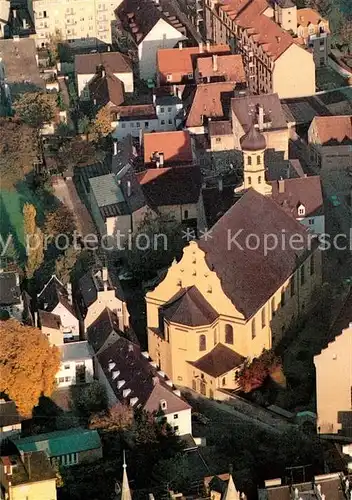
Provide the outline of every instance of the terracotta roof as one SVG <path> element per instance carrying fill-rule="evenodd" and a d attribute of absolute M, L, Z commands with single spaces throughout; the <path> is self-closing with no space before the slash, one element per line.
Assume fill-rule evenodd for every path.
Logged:
<path fill-rule="evenodd" d="M 57 330 L 60 330 L 61 324 L 61 317 L 58 315 L 48 312 L 39 309 L 38 313 L 40 325 L 41 327 L 45 327 Z"/>
<path fill-rule="evenodd" d="M 321 21 L 326 22 L 326 18 L 325 20 L 316 10 L 309 8 L 303 8 L 297 10 L 297 24 L 298 26 L 307 27 L 311 24 L 317 26 Z"/>
<path fill-rule="evenodd" d="M 287 129 L 287 125 L 284 113 L 278 94 L 274 93 L 275 94 L 269 94 L 246 96 L 232 99 L 231 104 L 232 111 L 233 111 L 245 132 L 249 130 L 253 120 L 253 118 L 258 125 L 258 112 L 259 106 L 262 106 L 264 110 L 264 123 L 272 122 L 268 130 L 274 130 Z"/>
<path fill-rule="evenodd" d="M 193 366 L 205 373 L 215 378 L 220 376 L 241 365 L 245 361 L 245 357 L 244 357 L 223 344 L 218 343 L 211 351 L 196 361 L 194 362 L 188 362 Z"/>
<path fill-rule="evenodd" d="M 153 104 L 141 104 L 139 105 L 133 105 L 119 106 L 113 109 L 119 116 L 119 120 L 131 120 L 148 118 L 149 119 L 157 119 L 155 108 Z"/>
<path fill-rule="evenodd" d="M 104 53 L 80 54 L 75 56 L 75 72 L 78 74 L 95 74 L 98 66 L 103 66 L 108 73 L 132 73 L 132 67 L 131 62 L 126 55 L 119 52 L 106 52 Z"/>
<path fill-rule="evenodd" d="M 168 49 L 159 49 L 157 53 L 157 67 L 159 72 L 165 75 L 176 73 L 184 75 L 193 73 L 196 60 L 207 56 L 207 54 L 217 54 L 226 53 L 230 54 L 230 47 L 227 45 L 211 45 L 208 51 L 206 46 L 204 44 L 202 50 L 198 47 L 187 47 Z"/>
<path fill-rule="evenodd" d="M 192 147 L 190 135 L 188 131 L 171 131 L 165 132 L 144 133 L 143 137 L 144 153 L 144 160 L 145 164 L 150 164 L 155 153 L 163 153 L 164 157 L 164 164 L 177 162 L 180 163 L 188 163 L 193 161 Z"/>
<path fill-rule="evenodd" d="M 298 218 L 298 207 L 302 204 L 305 208 L 305 217 L 318 215 L 323 213 L 323 200 L 320 176 L 312 176 L 308 177 L 304 177 L 280 180 L 271 182 L 272 190 L 272 197 L 286 212 L 291 214 L 293 217 Z M 280 184 L 283 191 L 285 192 L 280 192 Z"/>
<path fill-rule="evenodd" d="M 219 136 L 232 135 L 232 126 L 231 121 L 223 120 L 213 120 L 208 123 L 208 127 L 209 135 L 212 136 Z"/>
<path fill-rule="evenodd" d="M 37 301 L 40 308 L 47 312 L 52 312 L 59 303 L 63 305 L 72 315 L 76 317 L 76 314 L 73 306 L 70 302 L 68 297 L 68 293 L 65 287 L 58 279 L 55 275 L 53 275 L 38 296 Z"/>
<path fill-rule="evenodd" d="M 123 82 L 116 77 L 111 73 L 106 73 L 104 74 L 98 74 L 88 83 L 89 92 L 91 100 L 96 101 L 96 105 L 100 106 L 104 106 L 110 103 L 117 106 L 121 105 L 124 101 L 124 87 Z"/>
<path fill-rule="evenodd" d="M 203 125 L 203 118 L 228 118 L 229 115 L 230 103 L 234 95 L 234 83 L 226 82 L 218 82 L 220 83 L 199 84 L 196 89 L 191 106 L 189 110 L 186 122 L 186 127 L 198 127 Z"/>
<path fill-rule="evenodd" d="M 201 174 L 199 166 L 181 166 L 179 167 L 155 168 L 148 169 L 136 175 L 142 187 L 143 192 L 150 205 L 156 207 L 171 205 L 193 204 L 198 202 L 201 186 Z"/>
<path fill-rule="evenodd" d="M 97 358 L 102 369 L 114 393 L 119 401 L 123 401 L 130 402 L 134 398 L 138 398 L 132 406 L 141 407 L 150 412 L 159 411 L 161 400 L 165 400 L 167 404 L 167 408 L 166 413 L 175 412 L 191 408 L 184 400 L 173 393 L 172 388 L 167 385 L 165 380 L 151 364 L 147 358 L 142 354 L 139 346 L 134 344 L 121 336 L 117 341 L 103 351 L 97 354 Z"/>
<path fill-rule="evenodd" d="M 168 321 L 193 327 L 212 324 L 218 316 L 217 312 L 207 301 L 199 291 L 196 286 L 186 288 L 182 289 L 165 304 L 162 307 L 162 311 L 164 316 Z"/>
<path fill-rule="evenodd" d="M 205 57 L 197 59 L 197 68 L 201 77 L 215 77 L 217 78 L 222 77 L 224 81 L 239 82 L 243 83 L 246 82 L 246 77 L 242 57 L 241 55 L 230 54 L 232 55 L 215 55 L 211 57 Z"/>
<path fill-rule="evenodd" d="M 199 240 L 198 245 L 205 252 L 205 256 L 208 267 L 215 271 L 220 280 L 224 292 L 247 320 L 257 312 L 292 274 L 308 252 L 309 242 L 308 230 L 288 214 L 269 197 L 263 196 L 250 188 L 243 196 L 215 225 L 212 229 L 212 239 L 208 241 Z M 284 233 L 287 249 L 282 245 L 277 245 L 265 255 L 264 239 L 269 233 L 277 236 L 279 243 Z M 289 239 L 294 234 L 303 239 L 301 250 L 294 250 L 288 245 Z M 251 250 L 245 243 L 246 237 L 250 234 L 255 234 L 260 244 L 256 250 Z M 233 237 L 240 231 L 236 238 L 236 243 L 231 244 L 228 240 L 229 236 Z"/>
<path fill-rule="evenodd" d="M 352 115 L 348 115 L 346 116 L 316 116 L 313 120 L 314 126 L 318 136 L 319 143 L 325 145 L 352 144 Z"/>

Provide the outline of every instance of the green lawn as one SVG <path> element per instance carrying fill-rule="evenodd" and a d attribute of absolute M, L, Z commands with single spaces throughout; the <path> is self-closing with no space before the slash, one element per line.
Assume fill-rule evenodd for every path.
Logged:
<path fill-rule="evenodd" d="M 0 233 L 5 239 L 8 235 L 12 235 L 13 242 L 21 260 L 23 259 L 25 250 L 24 245 L 23 214 L 23 207 L 25 203 L 31 203 L 37 208 L 37 219 L 39 223 L 42 221 L 44 213 L 44 208 L 41 200 L 25 181 L 18 183 L 15 190 L 9 190 L 1 189 L 0 196 Z"/>

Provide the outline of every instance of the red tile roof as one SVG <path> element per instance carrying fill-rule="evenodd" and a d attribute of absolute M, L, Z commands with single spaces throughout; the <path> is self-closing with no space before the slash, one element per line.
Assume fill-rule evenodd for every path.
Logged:
<path fill-rule="evenodd" d="M 195 61 L 198 57 L 203 57 L 209 54 L 213 54 L 230 53 L 230 47 L 227 45 L 214 45 L 209 47 L 209 51 L 204 44 L 202 51 L 199 47 L 188 47 L 168 49 L 159 49 L 157 53 L 157 67 L 159 72 L 164 75 L 177 73 L 176 74 L 186 75 L 193 73 Z"/>
<path fill-rule="evenodd" d="M 292 274 L 308 254 L 310 239 L 306 228 L 288 214 L 273 200 L 250 189 L 242 197 L 212 228 L 212 239 L 207 241 L 203 239 L 199 240 L 198 245 L 205 252 L 205 256 L 208 267 L 215 271 L 220 280 L 224 292 L 247 320 L 260 309 Z M 265 238 L 272 234 L 271 240 L 277 239 L 281 243 L 284 234 L 286 247 L 280 243 L 274 248 L 265 252 Z M 256 234 L 259 245 L 255 251 L 246 244 L 246 237 L 251 234 Z M 289 242 L 292 235 L 297 235 L 302 241 L 302 249 L 296 250 L 290 247 Z M 237 234 L 236 242 L 229 241 Z"/>
<path fill-rule="evenodd" d="M 143 135 L 144 155 L 144 161 L 146 165 L 150 163 L 155 153 L 164 153 L 164 163 L 188 163 L 193 161 L 191 139 L 188 131 L 170 131 L 168 132 L 162 132 L 146 133 Z"/>
<path fill-rule="evenodd" d="M 234 96 L 234 90 L 235 84 L 228 82 L 218 82 L 220 83 L 199 84 L 196 89 L 191 106 L 189 110 L 186 122 L 186 127 L 198 127 L 203 125 L 203 118 L 228 118 L 229 109 L 231 100 Z"/>
<path fill-rule="evenodd" d="M 325 145 L 335 145 L 344 143 L 347 144 L 351 144 L 352 140 L 352 115 L 348 115 L 344 116 L 316 116 L 313 121 L 318 137 L 318 143 Z"/>
<path fill-rule="evenodd" d="M 328 21 L 322 17 L 316 10 L 309 8 L 303 8 L 297 10 L 297 24 L 298 26 L 307 27 L 311 24 L 317 26 L 321 21 L 326 22 Z"/>
<path fill-rule="evenodd" d="M 192 366 L 209 375 L 216 378 L 243 364 L 246 358 L 244 357 L 223 344 L 218 343 L 213 349 L 195 362 L 189 362 Z"/>
<path fill-rule="evenodd" d="M 197 203 L 200 195 L 201 183 L 201 175 L 199 166 L 182 166 L 178 167 L 156 168 L 148 169 L 136 175 L 137 176 L 145 196 L 151 206 L 156 207 L 171 205 L 175 205 L 192 204 Z"/>
<path fill-rule="evenodd" d="M 182 289 L 165 304 L 162 307 L 163 315 L 168 321 L 192 327 L 207 325 L 211 324 L 217 319 L 218 315 L 217 311 L 211 306 L 199 291 L 196 286 L 186 288 Z"/>
<path fill-rule="evenodd" d="M 305 217 L 323 214 L 323 197 L 320 176 L 311 176 L 309 177 L 302 177 L 270 182 L 272 189 L 272 197 L 277 204 L 281 206 L 284 210 L 295 218 L 299 218 L 298 211 L 298 207 L 302 204 L 305 208 Z M 280 186 L 283 192 L 280 192 Z"/>
<path fill-rule="evenodd" d="M 214 55 L 210 57 L 205 57 L 197 59 L 197 68 L 202 78 L 222 77 L 225 81 L 229 81 L 239 83 L 246 83 L 246 77 L 242 57 L 241 55 L 230 54 L 232 55 Z"/>

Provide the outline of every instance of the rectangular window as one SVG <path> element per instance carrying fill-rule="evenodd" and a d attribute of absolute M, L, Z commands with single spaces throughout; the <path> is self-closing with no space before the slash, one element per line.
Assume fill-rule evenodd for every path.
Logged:
<path fill-rule="evenodd" d="M 256 336 L 256 332 L 255 317 L 252 321 L 251 326 L 252 339 L 254 339 Z"/>
<path fill-rule="evenodd" d="M 177 433 L 179 429 L 179 426 L 174 426 L 174 432 Z"/>
<path fill-rule="evenodd" d="M 70 382 L 71 381 L 71 377 L 65 377 L 65 382 Z"/>
<path fill-rule="evenodd" d="M 126 126 L 126 124 L 125 123 L 121 123 L 121 128 L 125 128 Z"/>
<path fill-rule="evenodd" d="M 286 299 L 285 295 L 285 291 L 283 290 L 282 289 L 281 296 L 281 306 L 282 308 L 285 304 L 285 299 Z"/>
<path fill-rule="evenodd" d="M 263 308 L 261 313 L 262 327 L 263 329 L 266 325 L 266 317 L 265 308 Z"/>
<path fill-rule="evenodd" d="M 172 112 L 172 108 L 170 107 L 168 107 L 168 113 L 171 113 Z"/>
<path fill-rule="evenodd" d="M 221 138 L 219 137 L 216 138 L 216 143 L 220 143 L 221 142 Z"/>
<path fill-rule="evenodd" d="M 134 124 L 132 121 L 130 124 L 130 128 L 134 128 Z"/>
<path fill-rule="evenodd" d="M 309 221 L 309 225 L 314 225 L 314 219 L 309 219 L 308 223 Z"/>
<path fill-rule="evenodd" d="M 165 125 L 165 120 L 161 120 L 161 125 Z"/>
<path fill-rule="evenodd" d="M 178 419 L 178 414 L 174 414 L 173 418 L 176 419 Z"/>
<path fill-rule="evenodd" d="M 164 113 L 165 112 L 165 108 L 163 107 L 160 108 L 160 113 Z"/>
<path fill-rule="evenodd" d="M 167 76 L 167 81 L 172 81 L 172 76 L 173 75 L 169 74 Z"/>
<path fill-rule="evenodd" d="M 188 75 L 188 79 L 193 79 L 193 73 L 189 73 Z"/>
<path fill-rule="evenodd" d="M 136 127 L 139 128 L 140 128 L 140 122 L 136 122 Z"/>
<path fill-rule="evenodd" d="M 59 377 L 59 383 L 63 383 L 65 381 L 64 377 Z"/>
<path fill-rule="evenodd" d="M 68 364 L 66 365 L 64 365 L 64 369 L 67 370 L 65 369 L 70 369 L 70 365 Z"/>
<path fill-rule="evenodd" d="M 149 123 L 147 120 L 145 123 L 145 128 L 148 128 L 149 127 Z"/>

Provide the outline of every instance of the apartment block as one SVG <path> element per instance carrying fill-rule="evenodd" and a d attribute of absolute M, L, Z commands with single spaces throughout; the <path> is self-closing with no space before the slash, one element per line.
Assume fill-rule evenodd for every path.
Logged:
<path fill-rule="evenodd" d="M 116 2 L 92 2 L 88 0 L 75 0 L 75 2 L 70 2 L 67 0 L 33 0 L 33 15 L 37 37 L 36 43 L 38 47 L 44 47 L 50 40 L 51 35 L 59 34 L 65 40 L 70 42 L 81 41 L 86 44 L 91 44 L 95 47 L 97 43 L 111 44 L 112 39 L 111 28 L 111 23 L 115 18 L 114 10 L 116 9 Z"/>
<path fill-rule="evenodd" d="M 254 93 L 278 93 L 280 98 L 310 95 L 315 92 L 315 67 L 313 54 L 304 47 L 304 43 L 298 36 L 294 37 L 283 27 L 288 25 L 280 18 L 274 19 L 275 13 L 265 0 L 249 0 L 245 2 L 234 0 L 225 3 L 219 0 L 205 0 L 203 14 L 206 37 L 214 43 L 228 43 L 234 50 L 242 55 L 250 89 Z M 282 26 L 278 25 L 278 21 L 282 22 Z"/>

